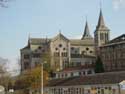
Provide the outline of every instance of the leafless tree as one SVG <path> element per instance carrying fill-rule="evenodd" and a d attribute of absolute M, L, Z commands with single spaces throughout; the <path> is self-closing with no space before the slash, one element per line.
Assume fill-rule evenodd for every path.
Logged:
<path fill-rule="evenodd" d="M 8 6 L 8 2 L 13 1 L 11 0 L 0 0 L 0 7 L 2 7 L 7 8 Z"/>

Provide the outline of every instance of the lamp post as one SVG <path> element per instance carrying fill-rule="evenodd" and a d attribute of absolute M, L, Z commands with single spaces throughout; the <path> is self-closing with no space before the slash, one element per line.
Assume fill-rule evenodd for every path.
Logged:
<path fill-rule="evenodd" d="M 41 94 L 43 94 L 43 65 L 47 62 L 45 61 L 41 63 L 41 77 L 42 75 L 41 80 Z"/>
<path fill-rule="evenodd" d="M 43 61 L 41 64 L 41 77 L 42 75 L 41 82 L 41 94 L 43 94 Z"/>

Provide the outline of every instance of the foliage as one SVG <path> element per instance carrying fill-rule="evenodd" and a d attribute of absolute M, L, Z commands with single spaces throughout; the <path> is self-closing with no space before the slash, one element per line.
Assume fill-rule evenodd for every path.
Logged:
<path fill-rule="evenodd" d="M 46 70 L 48 72 L 52 71 L 51 70 L 50 64 L 51 62 L 51 57 L 50 50 L 48 50 L 42 55 L 41 59 L 42 57 L 42 61 L 44 64 L 43 63 L 44 67 L 43 66 L 44 70 Z"/>
<path fill-rule="evenodd" d="M 8 89 L 8 84 L 11 80 L 9 73 L 7 72 L 4 64 L 0 64 L 0 85 L 2 85 L 6 88 L 4 89 Z"/>
<path fill-rule="evenodd" d="M 100 57 L 98 55 L 95 65 L 95 73 L 100 73 L 104 72 L 104 68 L 103 63 Z"/>
<path fill-rule="evenodd" d="M 19 76 L 15 82 L 15 89 L 25 89 L 28 88 L 26 89 L 31 88 L 39 88 L 41 85 L 41 77 L 42 79 L 41 72 L 41 67 L 36 67 L 36 68 L 29 70 L 26 71 L 26 72 Z M 47 84 L 48 76 L 48 72 L 44 71 L 43 72 L 43 80 L 44 84 L 43 82 L 44 86 Z"/>

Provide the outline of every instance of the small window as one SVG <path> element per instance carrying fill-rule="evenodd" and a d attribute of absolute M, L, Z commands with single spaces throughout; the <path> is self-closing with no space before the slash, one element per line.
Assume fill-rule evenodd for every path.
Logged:
<path fill-rule="evenodd" d="M 38 49 L 41 49 L 43 47 L 39 46 Z"/>
<path fill-rule="evenodd" d="M 64 52 L 66 49 L 67 48 L 63 48 Z"/>
<path fill-rule="evenodd" d="M 81 76 L 81 72 L 79 72 L 79 76 Z"/>
<path fill-rule="evenodd" d="M 24 59 L 29 59 L 30 57 L 30 55 L 26 54 L 24 55 Z"/>
<path fill-rule="evenodd" d="M 32 57 L 36 58 L 40 58 L 40 54 L 38 53 L 36 53 L 32 55 L 34 56 Z"/>
<path fill-rule="evenodd" d="M 71 50 L 74 50 L 74 47 L 71 47 Z"/>
<path fill-rule="evenodd" d="M 79 52 L 76 50 L 75 53 L 76 54 Z"/>
<path fill-rule="evenodd" d="M 91 74 L 92 74 L 92 71 L 90 70 L 86 73 Z"/>
<path fill-rule="evenodd" d="M 90 53 L 93 53 L 93 51 L 90 51 Z"/>
<path fill-rule="evenodd" d="M 59 48 L 55 48 L 56 52 L 58 49 Z"/>
<path fill-rule="evenodd" d="M 83 56 L 85 53 L 85 51 L 82 51 Z"/>
<path fill-rule="evenodd" d="M 67 73 L 65 73 L 65 77 L 67 77 Z"/>
<path fill-rule="evenodd" d="M 73 72 L 71 72 L 71 76 L 73 76 Z"/>
<path fill-rule="evenodd" d="M 45 52 L 44 48 L 42 51 L 43 52 Z"/>

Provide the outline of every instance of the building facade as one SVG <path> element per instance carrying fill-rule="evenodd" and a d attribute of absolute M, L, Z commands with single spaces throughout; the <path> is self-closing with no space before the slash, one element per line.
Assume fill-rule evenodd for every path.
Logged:
<path fill-rule="evenodd" d="M 109 73 L 104 73 L 91 75 L 83 76 L 80 77 L 80 76 L 68 78 L 62 79 L 54 79 L 49 82 L 48 86 L 44 88 L 44 92 L 47 92 L 44 94 L 124 94 L 125 92 L 125 87 L 124 89 L 125 83 L 124 84 L 125 80 L 124 82 L 125 76 L 125 72 L 111 72 Z M 112 79 L 113 77 L 113 81 Z"/>
<path fill-rule="evenodd" d="M 106 26 L 101 9 L 100 12 L 99 19 L 94 34 L 94 38 L 90 35 L 89 26 L 87 20 L 85 26 L 84 33 L 81 39 L 70 39 L 64 36 L 61 32 L 56 36 L 52 38 L 29 38 L 27 46 L 21 49 L 21 70 L 22 72 L 28 69 L 34 68 L 44 62 L 46 61 L 44 59 L 45 53 L 49 52 L 50 65 L 51 69 L 55 71 L 56 75 L 53 79 L 51 79 L 48 85 L 44 89 L 44 93 L 47 94 L 123 94 L 120 89 L 120 85 L 119 83 L 124 80 L 125 80 L 125 72 L 118 72 L 99 74 L 95 74 L 94 69 L 95 62 L 97 56 L 100 56 L 104 66 L 105 71 L 118 71 L 125 70 L 125 34 L 122 35 L 112 40 L 110 40 L 110 31 L 108 27 Z"/>
<path fill-rule="evenodd" d="M 58 71 L 62 70 L 72 65 L 77 66 L 81 65 L 84 66 L 91 63 L 92 65 L 95 61 L 95 53 L 94 40 L 90 34 L 90 33 L 87 21 L 86 20 L 86 24 L 85 28 L 84 33 L 81 39 L 69 39 L 64 36 L 61 32 L 56 36 L 54 38 L 48 39 L 33 38 L 29 38 L 28 43 L 28 45 L 22 49 L 21 50 L 21 65 L 22 71 L 28 69 L 32 68 L 38 65 L 42 62 L 45 62 L 42 60 L 42 56 L 44 56 L 44 53 L 48 51 L 50 51 L 51 67 L 53 70 Z"/>
<path fill-rule="evenodd" d="M 76 66 L 86 66 L 86 65 L 91 63 L 92 64 L 95 62 L 96 56 L 100 56 L 104 65 L 105 70 L 108 71 L 125 70 L 125 66 L 124 62 L 125 58 L 124 52 L 125 54 L 125 46 L 124 48 L 125 42 L 125 36 L 124 34 L 121 36 L 112 40 L 110 40 L 110 31 L 108 27 L 106 26 L 102 12 L 102 10 L 100 10 L 99 18 L 98 21 L 95 32 L 94 33 L 94 38 L 90 35 L 89 26 L 88 27 L 88 22 L 86 21 L 84 32 L 81 39 L 69 39 L 62 34 L 61 32 L 56 36 L 52 38 L 29 38 L 27 46 L 22 49 L 21 50 L 21 71 L 32 68 L 38 65 L 42 62 L 44 62 L 43 58 L 45 53 L 48 52 L 50 52 L 50 59 L 51 68 L 55 71 L 59 71 L 64 69 L 73 65 Z"/>
<path fill-rule="evenodd" d="M 102 60 L 104 64 L 105 71 L 120 71 L 125 70 L 125 34 L 124 34 L 120 36 L 116 38 L 115 38 L 107 43 L 107 44 L 100 46 L 100 55 Z"/>

